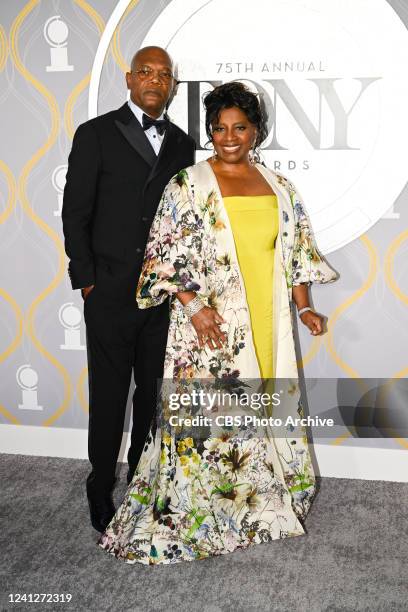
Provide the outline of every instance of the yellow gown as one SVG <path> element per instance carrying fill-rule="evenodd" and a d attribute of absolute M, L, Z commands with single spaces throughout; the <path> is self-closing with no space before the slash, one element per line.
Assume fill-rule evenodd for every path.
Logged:
<path fill-rule="evenodd" d="M 243 278 L 250 315 L 253 338 L 260 371 L 262 378 L 274 378 L 273 349 L 273 275 L 275 242 L 279 229 L 277 195 L 261 195 L 259 196 L 229 196 L 223 198 L 225 207 L 228 214 L 234 238 L 238 261 Z"/>

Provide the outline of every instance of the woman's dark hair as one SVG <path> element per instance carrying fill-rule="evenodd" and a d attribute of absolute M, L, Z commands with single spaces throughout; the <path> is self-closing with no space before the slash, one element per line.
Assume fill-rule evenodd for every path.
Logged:
<path fill-rule="evenodd" d="M 257 95 L 250 91 L 243 83 L 237 81 L 233 81 L 218 86 L 213 90 L 204 95 L 203 101 L 206 111 L 205 124 L 206 132 L 210 142 L 212 141 L 212 133 L 211 126 L 215 124 L 219 119 L 220 112 L 225 109 L 235 107 L 239 108 L 246 115 L 248 119 L 257 129 L 257 135 L 254 148 L 259 147 L 267 135 L 266 117 L 262 109 Z"/>

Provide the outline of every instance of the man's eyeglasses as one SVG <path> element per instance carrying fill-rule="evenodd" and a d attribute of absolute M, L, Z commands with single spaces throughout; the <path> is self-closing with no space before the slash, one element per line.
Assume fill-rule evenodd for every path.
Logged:
<path fill-rule="evenodd" d="M 142 68 L 134 70 L 134 71 L 138 76 L 141 80 L 146 80 L 153 77 L 156 73 L 160 80 L 169 81 L 174 78 L 174 77 L 171 71 L 167 69 L 157 70 L 158 71 L 145 67 L 147 68 Z"/>

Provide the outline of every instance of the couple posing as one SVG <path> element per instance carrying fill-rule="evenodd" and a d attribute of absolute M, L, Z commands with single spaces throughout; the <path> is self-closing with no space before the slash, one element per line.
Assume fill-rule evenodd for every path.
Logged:
<path fill-rule="evenodd" d="M 164 564 L 222 554 L 254 544 L 306 533 L 302 525 L 315 492 L 315 481 L 305 431 L 287 433 L 285 438 L 225 436 L 195 439 L 194 432 L 183 438 L 155 424 L 158 379 L 215 378 L 297 378 L 290 303 L 294 301 L 301 319 L 313 335 L 321 334 L 323 318 L 309 306 L 308 284 L 334 281 L 337 275 L 318 252 L 301 198 L 289 180 L 258 163 L 258 148 L 266 136 L 266 121 L 256 95 L 237 82 L 223 84 L 205 96 L 206 132 L 215 150 L 211 158 L 194 165 L 195 142 L 167 118 L 166 111 L 176 87 L 171 57 L 160 47 L 147 47 L 136 52 L 126 79 L 131 99 L 119 109 L 89 121 L 78 127 L 70 154 L 62 217 L 72 288 L 82 290 L 87 336 L 89 380 L 89 458 L 93 468 L 86 482 L 92 524 L 101 534 L 98 545 L 127 563 Z M 132 371 L 136 386 L 133 398 L 133 424 L 128 458 L 128 489 L 122 505 L 115 511 L 112 494 Z M 297 387 L 285 409 L 296 418 L 302 413 Z"/>

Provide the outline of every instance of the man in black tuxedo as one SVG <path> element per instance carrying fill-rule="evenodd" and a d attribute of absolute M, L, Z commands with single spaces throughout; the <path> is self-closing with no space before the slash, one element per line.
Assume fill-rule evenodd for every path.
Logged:
<path fill-rule="evenodd" d="M 158 47 L 146 47 L 137 52 L 126 75 L 127 86 L 130 91 L 130 101 L 118 109 L 81 124 L 75 134 L 69 160 L 62 215 L 66 252 L 70 260 L 69 273 L 73 289 L 81 289 L 84 302 L 84 317 L 86 322 L 89 378 L 89 427 L 88 450 L 92 470 L 87 480 L 87 492 L 93 527 L 103 532 L 115 512 L 111 494 L 115 480 L 116 465 L 122 438 L 126 407 L 132 371 L 136 385 L 133 401 L 133 424 L 128 460 L 128 482 L 130 482 L 142 451 L 156 405 L 158 380 L 162 375 L 168 327 L 168 303 L 152 309 L 138 310 L 135 295 L 149 230 L 165 185 L 177 171 L 194 163 L 195 145 L 194 140 L 168 120 L 164 112 L 173 94 L 175 85 L 172 62 L 167 52 Z"/>

